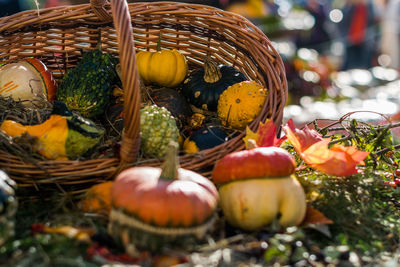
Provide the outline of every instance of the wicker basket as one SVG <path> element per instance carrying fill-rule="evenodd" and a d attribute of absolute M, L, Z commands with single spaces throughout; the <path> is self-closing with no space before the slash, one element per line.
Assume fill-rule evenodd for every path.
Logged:
<path fill-rule="evenodd" d="M 74 188 L 73 192 L 82 192 L 92 184 L 112 178 L 117 172 L 129 166 L 138 165 L 159 166 L 160 162 L 156 159 L 140 163 L 137 159 L 140 144 L 139 133 L 140 92 L 135 59 L 135 50 L 155 50 L 159 33 L 163 36 L 162 47 L 179 50 L 185 55 L 191 68 L 198 67 L 206 54 L 210 54 L 217 62 L 235 66 L 249 78 L 262 84 L 270 90 L 261 114 L 249 126 L 254 132 L 261 121 L 272 118 L 276 125 L 280 126 L 287 94 L 287 85 L 283 62 L 267 37 L 255 26 L 244 17 L 215 8 L 203 5 L 169 2 L 144 2 L 127 4 L 125 0 L 112 0 L 110 4 L 104 0 L 91 0 L 88 4 L 76 5 L 21 12 L 12 16 L 0 18 L 0 54 L 1 64 L 32 56 L 41 59 L 53 73 L 54 77 L 60 81 L 67 70 L 75 66 L 81 57 L 81 49 L 93 49 L 97 43 L 99 31 L 101 28 L 102 50 L 120 57 L 125 101 L 124 105 L 125 125 L 120 158 L 104 158 L 82 161 L 42 161 L 38 165 L 25 162 L 19 157 L 0 150 L 0 166 L 22 187 L 33 188 L 34 193 L 49 187 L 57 187 L 67 192 L 69 186 Z M 243 138 L 245 131 L 239 135 L 218 147 L 179 157 L 181 166 L 201 173 L 207 177 L 210 173 L 210 167 L 220 158 L 227 154 L 244 148 Z"/>

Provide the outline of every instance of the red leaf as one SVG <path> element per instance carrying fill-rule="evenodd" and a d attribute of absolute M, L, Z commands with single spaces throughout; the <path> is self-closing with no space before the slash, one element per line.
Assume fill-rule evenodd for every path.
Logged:
<path fill-rule="evenodd" d="M 317 132 L 306 127 L 304 130 L 296 129 L 292 121 L 289 121 L 284 130 L 288 139 L 302 159 L 313 168 L 330 175 L 339 176 L 347 176 L 357 173 L 356 165 L 360 164 L 364 164 L 363 160 L 370 154 L 367 152 L 357 150 L 354 146 L 345 147 L 340 145 L 335 145 L 328 149 L 330 138 L 324 138 Z"/>
<path fill-rule="evenodd" d="M 277 137 L 277 128 L 276 126 L 271 119 L 269 119 L 264 123 L 260 122 L 259 127 L 256 133 L 252 132 L 247 126 L 246 131 L 246 135 L 243 139 L 246 145 L 246 148 L 249 148 L 249 143 L 247 142 L 251 139 L 255 140 L 257 146 L 260 147 L 265 147 L 274 146 L 279 147 L 282 143 L 282 142 L 286 140 L 286 137 L 278 138 Z"/>

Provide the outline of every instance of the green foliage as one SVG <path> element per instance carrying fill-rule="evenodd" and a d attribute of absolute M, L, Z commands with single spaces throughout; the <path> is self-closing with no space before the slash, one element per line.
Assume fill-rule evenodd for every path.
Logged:
<path fill-rule="evenodd" d="M 310 200 L 310 205 L 322 212 L 328 218 L 333 220 L 334 224 L 329 226 L 332 238 L 326 236 L 314 233 L 314 238 L 318 238 L 318 242 L 321 247 L 332 245 L 345 245 L 362 255 L 369 255 L 374 256 L 383 251 L 395 251 L 398 245 L 398 237 L 400 233 L 400 213 L 398 200 L 400 199 L 400 189 L 394 189 L 384 183 L 382 177 L 372 170 L 367 168 L 360 174 L 354 175 L 348 178 L 340 178 L 330 177 L 313 171 L 308 173 L 301 177 L 302 183 L 306 184 L 309 191 L 313 190 L 314 199 Z"/>

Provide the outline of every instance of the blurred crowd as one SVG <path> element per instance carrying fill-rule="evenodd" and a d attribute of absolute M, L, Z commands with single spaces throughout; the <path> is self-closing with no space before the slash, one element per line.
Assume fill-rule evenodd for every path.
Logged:
<path fill-rule="evenodd" d="M 286 16 L 281 11 L 284 6 L 289 4 L 293 7 L 299 7 L 308 12 L 314 19 L 313 27 L 306 31 L 298 31 L 291 36 L 297 48 L 313 48 L 321 54 L 332 53 L 332 45 L 340 41 L 342 49 L 342 59 L 340 68 L 344 70 L 358 68 L 369 68 L 376 65 L 379 60 L 379 64 L 400 70 L 400 0 L 186 0 L 178 2 L 197 3 L 210 5 L 240 14 L 250 19 L 261 19 L 269 17 L 282 17 Z M 60 5 L 89 3 L 89 0 L 0 0 L 0 16 L 6 16 L 21 11 L 30 9 L 52 7 Z M 130 0 L 127 2 L 136 2 Z"/>

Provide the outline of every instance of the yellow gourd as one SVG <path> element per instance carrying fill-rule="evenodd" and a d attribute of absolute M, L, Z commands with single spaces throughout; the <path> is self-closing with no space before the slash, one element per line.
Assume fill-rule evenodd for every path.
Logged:
<path fill-rule="evenodd" d="M 141 51 L 137 53 L 136 57 L 136 61 L 139 75 L 143 80 L 147 84 L 153 83 L 161 86 L 170 87 L 174 87 L 178 85 L 183 81 L 187 74 L 188 70 L 188 65 L 185 56 L 181 53 L 175 49 L 171 50 L 161 50 L 160 41 L 157 46 L 157 51 L 153 52 L 149 51 Z"/>
<path fill-rule="evenodd" d="M 221 95 L 218 101 L 217 113 L 222 125 L 236 129 L 243 129 L 260 114 L 266 99 L 268 91 L 261 85 L 254 81 L 244 81 L 235 84 L 227 88 Z"/>

